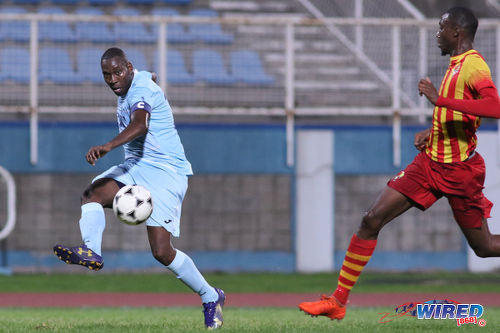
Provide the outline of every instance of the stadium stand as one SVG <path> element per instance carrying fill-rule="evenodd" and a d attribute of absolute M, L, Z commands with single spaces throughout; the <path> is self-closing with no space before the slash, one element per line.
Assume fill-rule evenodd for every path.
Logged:
<path fill-rule="evenodd" d="M 192 43 L 194 40 L 194 38 L 190 31 L 186 30 L 183 24 L 179 23 L 168 23 L 167 26 L 167 41 L 170 43 Z M 150 12 L 154 16 L 164 16 L 168 17 L 180 15 L 176 9 L 165 7 L 160 8 L 155 8 Z M 154 24 L 152 31 L 153 35 L 156 37 L 158 33 L 158 26 Z"/>
<path fill-rule="evenodd" d="M 17 83 L 26 84 L 30 81 L 30 56 L 27 48 L 19 47 L 5 47 L 0 50 L 0 81 L 13 81 Z"/>
<path fill-rule="evenodd" d="M 117 4 L 118 0 L 88 0 L 88 4 L 92 6 L 96 5 L 97 6 L 113 6 Z"/>
<path fill-rule="evenodd" d="M 172 84 L 187 85 L 193 84 L 197 81 L 192 74 L 186 70 L 186 67 L 183 54 L 179 51 L 174 49 L 169 49 L 167 55 L 167 81 Z M 155 58 L 155 69 L 158 73 L 158 68 L 157 55 Z"/>
<path fill-rule="evenodd" d="M 16 5 L 36 5 L 40 4 L 41 1 L 39 0 L 12 0 L 12 3 Z"/>
<path fill-rule="evenodd" d="M 129 61 L 132 62 L 133 66 L 138 70 L 151 70 L 151 67 L 150 67 L 142 50 L 137 48 L 127 48 L 126 53 Z"/>
<path fill-rule="evenodd" d="M 74 84 L 79 77 L 76 75 L 72 61 L 70 56 L 66 49 L 53 47 L 49 47 L 40 49 L 39 62 L 39 80 L 41 83 L 48 82 L 52 82 L 58 84 Z"/>
<path fill-rule="evenodd" d="M 42 41 L 67 42 L 77 42 L 77 37 L 75 33 L 67 22 L 39 22 L 39 40 Z M 66 12 L 60 7 L 51 6 L 53 7 L 42 7 L 39 9 L 39 13 L 46 14 L 65 14 Z"/>
<path fill-rule="evenodd" d="M 116 38 L 114 32 L 107 23 L 101 22 L 79 22 L 75 24 L 76 35 L 78 40 L 82 42 L 110 43 L 115 42 Z M 85 15 L 98 16 L 103 15 L 103 11 L 97 7 L 83 7 L 75 9 L 75 14 L 81 15 Z"/>
<path fill-rule="evenodd" d="M 198 49 L 193 52 L 193 69 L 194 77 L 199 80 L 210 84 L 221 85 L 230 85 L 235 83 L 236 79 L 227 71 L 220 53 L 214 50 L 204 49 Z"/>
<path fill-rule="evenodd" d="M 223 32 L 219 23 L 210 23 L 196 24 L 194 23 L 189 25 L 189 30 L 191 34 L 195 39 L 206 43 L 213 44 L 228 44 L 232 43 L 234 38 L 231 34 Z M 210 17 L 216 17 L 219 15 L 215 11 L 208 9 L 194 9 L 189 12 L 189 15 L 193 16 Z"/>
<path fill-rule="evenodd" d="M 105 49 L 95 48 L 79 48 L 77 54 L 77 72 L 78 80 L 82 82 L 87 82 L 97 84 L 103 84 L 103 79 L 102 74 L 100 70 L 100 59 Z"/>
<path fill-rule="evenodd" d="M 149 31 L 148 31 L 145 25 L 141 23 L 123 22 L 118 22 L 114 24 L 114 31 L 118 42 L 141 43 L 151 43 L 156 42 L 156 37 Z M 136 16 L 140 15 L 140 11 L 134 8 L 128 7 L 121 7 L 123 8 L 118 8 L 112 11 L 112 14 L 116 16 Z"/>
<path fill-rule="evenodd" d="M 79 0 L 50 0 L 50 3 L 53 5 L 71 6 L 75 6 L 81 3 L 81 1 Z"/>
<path fill-rule="evenodd" d="M 258 85 L 270 85 L 274 84 L 274 78 L 266 73 L 265 73 L 258 53 L 251 50 L 242 50 L 240 51 L 233 51 L 231 54 L 231 71 L 233 76 L 239 81 L 247 84 Z"/>
<path fill-rule="evenodd" d="M 132 5 L 150 6 L 154 4 L 155 2 L 155 0 L 126 0 L 126 3 L 129 5 L 134 6 Z"/>
<path fill-rule="evenodd" d="M 30 29 L 29 22 L 13 21 L 0 21 L 0 41 L 6 41 L 25 42 L 29 40 L 30 33 Z M 6 6 L 0 8 L 0 13 L 4 13 L 19 14 L 27 13 L 27 11 L 24 7 L 16 6 Z"/>

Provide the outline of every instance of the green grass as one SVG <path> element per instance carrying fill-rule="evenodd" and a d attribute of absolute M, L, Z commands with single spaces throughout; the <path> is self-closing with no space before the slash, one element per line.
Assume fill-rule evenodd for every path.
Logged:
<path fill-rule="evenodd" d="M 11 276 L 0 276 L 0 292 L 191 292 L 186 286 L 181 283 L 170 273 L 146 274 L 107 274 L 100 272 L 90 272 L 79 274 L 19 274 Z M 479 274 L 448 272 L 418 273 L 381 273 L 363 272 L 355 288 L 356 293 L 373 292 L 500 292 L 500 273 L 483 273 Z M 206 279 L 214 286 L 219 286 L 228 292 L 302 292 L 325 293 L 335 288 L 338 272 L 328 274 L 286 274 L 266 273 L 244 274 L 205 274 Z"/>
<path fill-rule="evenodd" d="M 178 333 L 187 332 L 205 332 L 202 316 L 199 308 L 100 308 L 60 309 L 0 309 L 0 332 L 79 332 L 91 333 L 110 332 L 174 332 Z M 448 332 L 457 330 L 469 332 L 500 332 L 500 309 L 485 309 L 485 313 L 482 318 L 488 323 L 483 327 L 470 324 L 457 328 L 455 320 L 419 320 L 413 317 L 402 317 L 388 323 L 379 323 L 380 313 L 392 310 L 388 308 L 350 308 L 342 322 L 332 321 L 324 317 L 314 318 L 304 315 L 294 309 L 272 308 L 261 309 L 255 308 L 225 308 L 225 323 L 221 331 L 226 333 L 265 332 L 275 333 L 280 332 L 292 333 L 297 332 L 313 332 L 317 333 L 326 332 L 397 332 L 414 333 L 427 332 Z"/>
<path fill-rule="evenodd" d="M 0 332 L 121 332 L 205 332 L 201 307 L 169 308 L 103 308 L 83 307 L 66 309 L 58 308 L 0 308 Z M 226 307 L 224 312 L 225 322 L 222 332 L 284 332 L 288 333 L 299 332 L 406 332 L 447 332 L 458 330 L 465 332 L 500 332 L 500 308 L 486 307 L 483 317 L 487 323 L 485 327 L 469 324 L 458 328 L 454 320 L 419 320 L 413 317 L 402 317 L 388 323 L 378 323 L 383 312 L 394 313 L 394 309 L 388 307 L 366 308 L 349 307 L 345 318 L 341 323 L 323 317 L 312 318 L 303 314 L 295 308 L 240 308 Z M 82 271 L 82 274 L 18 274 L 11 276 L 0 276 L 0 292 L 188 292 L 192 292 L 169 273 L 159 274 L 107 274 Z M 481 274 L 436 272 L 432 273 L 378 273 L 364 272 L 356 286 L 356 293 L 377 292 L 500 292 L 500 273 Z M 224 289 L 228 294 L 236 292 L 297 292 L 326 293 L 333 290 L 336 283 L 337 273 L 325 274 L 274 274 L 270 273 L 248 274 L 220 274 L 205 274 L 209 282 Z"/>

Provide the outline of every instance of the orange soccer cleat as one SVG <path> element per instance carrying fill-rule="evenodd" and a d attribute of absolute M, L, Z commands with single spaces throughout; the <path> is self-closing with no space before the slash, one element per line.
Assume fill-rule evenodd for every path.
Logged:
<path fill-rule="evenodd" d="M 299 309 L 312 316 L 324 316 L 328 317 L 333 320 L 341 320 L 344 318 L 346 310 L 345 305 L 343 305 L 333 296 L 329 296 L 323 295 L 319 301 L 308 302 L 304 302 L 298 305 Z"/>

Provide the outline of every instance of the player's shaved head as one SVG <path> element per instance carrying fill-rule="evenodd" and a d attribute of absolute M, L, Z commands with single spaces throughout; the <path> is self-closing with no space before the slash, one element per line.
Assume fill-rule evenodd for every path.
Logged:
<path fill-rule="evenodd" d="M 474 14 L 470 9 L 463 7 L 454 7 L 446 11 L 445 15 L 448 14 L 448 18 L 449 22 L 460 28 L 464 31 L 465 35 L 473 40 L 478 26 L 478 21 Z"/>
<path fill-rule="evenodd" d="M 116 58 L 115 57 L 122 59 L 125 63 L 128 63 L 128 61 L 124 51 L 121 49 L 116 47 L 112 47 L 112 48 L 107 49 L 103 54 L 101 58 L 101 62 L 106 59 Z"/>

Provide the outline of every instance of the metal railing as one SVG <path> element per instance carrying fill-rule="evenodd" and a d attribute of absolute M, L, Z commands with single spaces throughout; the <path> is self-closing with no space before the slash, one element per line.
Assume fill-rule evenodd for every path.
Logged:
<path fill-rule="evenodd" d="M 187 101 L 181 106 L 174 104 L 174 112 L 179 114 L 244 115 L 283 115 L 287 124 L 288 165 L 293 165 L 295 116 L 393 116 L 394 165 L 400 165 L 400 135 L 401 117 L 418 117 L 422 120 L 431 113 L 431 107 L 416 96 L 416 80 L 413 95 L 402 86 L 405 71 L 414 73 L 414 78 L 427 77 L 431 61 L 436 62 L 439 57 L 437 50 L 431 52 L 428 47 L 437 27 L 437 20 L 365 18 L 329 18 L 313 19 L 300 16 L 262 16 L 250 17 L 238 15 L 215 18 L 184 16 L 165 17 L 157 16 L 113 16 L 109 15 L 95 16 L 66 14 L 62 15 L 40 14 L 0 14 L 0 21 L 28 21 L 30 25 L 30 38 L 29 42 L 30 62 L 29 101 L 25 104 L 11 105 L 0 102 L 0 112 L 18 112 L 30 114 L 31 153 L 30 160 L 33 165 L 38 162 L 38 113 L 66 112 L 71 113 L 95 112 L 114 113 L 115 107 L 109 98 L 101 105 L 86 106 L 71 102 L 62 103 L 55 98 L 53 104 L 47 103 L 41 104 L 38 61 L 41 44 L 39 40 L 39 24 L 43 22 L 104 22 L 110 24 L 120 22 L 140 23 L 158 26 L 157 42 L 148 49 L 154 48 L 158 61 L 159 84 L 165 91 L 169 92 L 167 55 L 171 46 L 167 41 L 168 23 L 192 24 L 199 23 L 217 23 L 229 28 L 239 39 L 240 29 L 250 26 L 272 27 L 269 31 L 282 31 L 281 40 L 282 49 L 275 50 L 273 56 L 279 55 L 279 66 L 284 74 L 280 76 L 276 70 L 277 82 L 273 87 L 256 90 L 255 96 L 265 96 L 273 91 L 280 98 L 263 105 L 244 104 L 237 99 L 229 102 L 225 98 L 242 96 L 251 89 L 243 88 L 236 95 L 233 90 L 238 87 L 215 87 L 213 91 L 222 92 L 226 89 L 230 92 L 207 106 L 202 96 L 199 103 L 189 104 L 193 95 L 210 96 L 212 88 L 206 85 L 195 85 L 195 91 L 189 90 Z M 300 52 L 307 52 L 307 48 L 300 49 L 300 45 L 309 41 L 310 36 L 302 37 L 300 32 L 305 28 L 314 28 L 334 31 L 338 27 L 362 27 L 365 32 L 376 29 L 387 29 L 378 38 L 388 46 L 370 50 L 382 53 L 378 60 L 370 55 L 367 43 L 357 43 L 347 40 L 339 34 L 325 34 L 334 42 L 341 42 L 343 53 L 358 61 L 344 64 L 344 66 L 360 67 L 365 75 L 358 82 L 373 80 L 380 86 L 380 92 L 389 84 L 386 102 L 371 106 L 358 104 L 365 93 L 356 91 L 356 83 L 350 93 L 355 97 L 350 104 L 340 105 L 335 100 L 310 104 L 301 102 L 297 84 L 300 80 L 299 70 L 315 65 L 313 60 L 309 63 L 299 58 Z M 494 41 L 486 45 L 495 45 L 488 53 L 488 63 L 496 70 L 492 73 L 494 77 L 500 77 L 500 20 L 481 20 L 477 40 L 481 40 L 481 29 L 494 33 Z M 408 48 L 407 30 L 411 30 L 415 39 Z M 310 94 L 319 96 L 329 94 L 311 89 Z M 435 85 L 439 83 L 441 73 L 436 73 Z M 415 61 L 404 62 L 409 53 Z M 192 87 L 181 87 L 177 90 L 181 92 Z M 364 46 L 362 52 L 356 44 Z M 252 42 L 245 44 L 252 49 Z M 95 98 L 89 94 L 88 99 Z"/>

